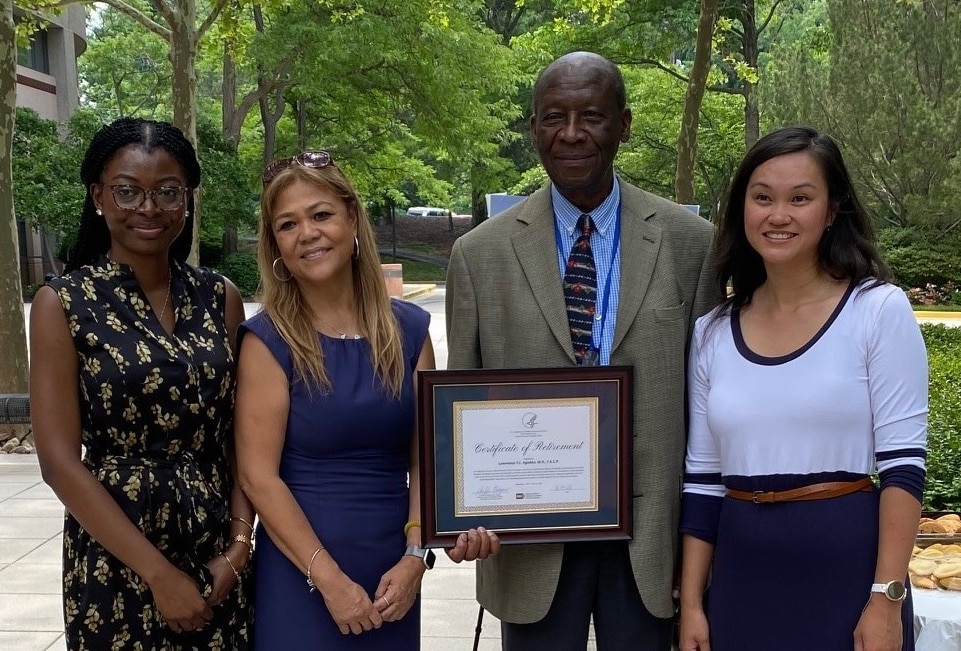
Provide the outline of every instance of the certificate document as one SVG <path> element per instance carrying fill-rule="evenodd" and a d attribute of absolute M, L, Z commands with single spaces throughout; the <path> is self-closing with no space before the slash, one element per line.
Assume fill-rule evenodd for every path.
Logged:
<path fill-rule="evenodd" d="M 558 399 L 459 401 L 453 403 L 453 422 L 455 515 L 597 511 L 598 504 L 598 399 L 594 397 L 571 397 Z"/>
<path fill-rule="evenodd" d="M 631 539 L 633 531 L 633 451 L 632 368 L 623 365 L 526 369 L 477 369 L 418 372 L 418 450 L 421 472 L 422 546 L 454 546 L 461 532 L 481 526 L 497 532 L 502 544 Z"/>

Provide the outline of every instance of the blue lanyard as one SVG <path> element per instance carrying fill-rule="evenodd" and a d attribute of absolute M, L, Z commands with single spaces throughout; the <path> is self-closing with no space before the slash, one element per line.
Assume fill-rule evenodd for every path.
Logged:
<path fill-rule="evenodd" d="M 611 255 L 611 268 L 607 272 L 601 307 L 601 319 L 594 322 L 600 324 L 600 328 L 595 328 L 592 322 L 592 347 L 596 350 L 600 350 L 599 336 L 598 331 L 602 332 L 609 316 L 608 311 L 610 306 L 611 286 L 611 281 L 613 274 L 613 267 L 616 263 L 616 258 L 619 250 L 621 223 L 621 207 L 618 203 L 613 234 L 613 239 Z M 558 253 L 564 254 L 564 250 L 557 221 L 555 218 L 555 235 Z M 575 234 L 574 241 L 578 238 Z"/>

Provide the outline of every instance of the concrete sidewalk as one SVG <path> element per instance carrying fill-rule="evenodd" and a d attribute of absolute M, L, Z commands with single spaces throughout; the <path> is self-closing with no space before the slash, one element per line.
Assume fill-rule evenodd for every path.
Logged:
<path fill-rule="evenodd" d="M 65 651 L 61 598 L 61 537 L 63 506 L 42 480 L 35 455 L 0 455 L 0 649 L 7 651 Z M 426 574 L 423 585 L 422 624 L 422 651 L 467 651 L 471 649 L 478 608 L 474 598 L 474 571 L 472 562 L 455 566 L 441 552 L 434 569 Z M 499 624 L 490 615 L 486 615 L 480 650 L 489 651 L 499 650 Z"/>
<path fill-rule="evenodd" d="M 0 455 L 0 651 L 65 651 L 61 598 L 61 539 L 63 507 L 50 489 L 42 482 L 36 457 L 32 455 Z M 423 586 L 422 622 L 422 651 L 471 651 L 478 609 L 474 597 L 474 563 L 454 565 L 440 552 L 435 568 L 425 575 Z M 406 285 L 405 296 L 432 313 L 430 333 L 439 369 L 446 366 L 447 354 L 444 313 L 444 292 L 431 286 Z M 500 648 L 500 627 L 496 619 L 486 613 L 480 647 L 482 651 L 494 651 Z M 253 312 L 257 306 L 249 303 L 248 309 Z"/>

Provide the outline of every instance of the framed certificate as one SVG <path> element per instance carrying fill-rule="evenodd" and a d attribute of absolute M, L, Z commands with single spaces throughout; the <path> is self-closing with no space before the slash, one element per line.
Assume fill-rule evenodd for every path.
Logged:
<path fill-rule="evenodd" d="M 502 543 L 563 542 L 599 539 L 629 539 L 632 534 L 632 371 L 631 367 L 594 366 L 547 369 L 422 371 L 418 373 L 422 526 L 422 544 L 427 547 L 452 547 L 460 533 L 478 525 L 496 531 Z"/>

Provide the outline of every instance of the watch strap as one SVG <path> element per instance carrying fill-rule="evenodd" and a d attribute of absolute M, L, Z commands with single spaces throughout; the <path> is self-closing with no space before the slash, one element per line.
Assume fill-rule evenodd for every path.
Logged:
<path fill-rule="evenodd" d="M 436 558 L 436 556 L 432 550 L 422 548 L 417 545 L 408 545 L 405 550 L 405 555 L 414 556 L 420 559 L 424 564 L 427 569 L 432 569 Z"/>
<path fill-rule="evenodd" d="M 888 600 L 897 602 L 905 600 L 907 595 L 906 588 L 902 582 L 898 581 L 892 581 L 885 583 L 875 583 L 871 585 L 871 593 L 882 593 Z"/>

